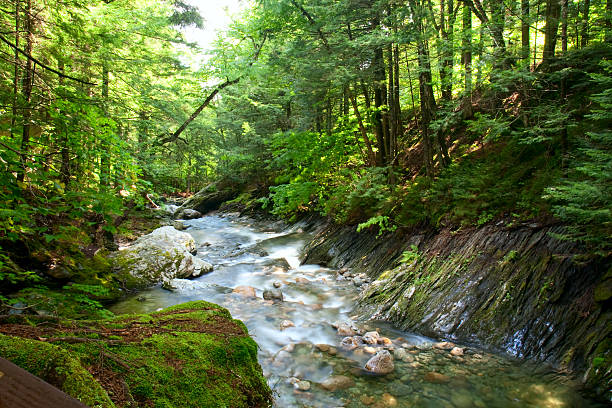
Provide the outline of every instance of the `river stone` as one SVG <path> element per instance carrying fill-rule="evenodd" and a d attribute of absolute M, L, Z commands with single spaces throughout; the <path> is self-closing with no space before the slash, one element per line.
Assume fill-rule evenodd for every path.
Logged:
<path fill-rule="evenodd" d="M 180 209 L 175 213 L 174 217 L 177 219 L 181 219 L 188 220 L 193 219 L 200 218 L 203 216 L 202 215 L 199 211 L 191 209 Z"/>
<path fill-rule="evenodd" d="M 173 226 L 176 230 L 181 231 L 185 230 L 187 228 L 183 222 L 179 220 L 175 220 L 174 222 L 173 220 Z"/>
<path fill-rule="evenodd" d="M 414 357 L 403 348 L 399 348 L 395 350 L 394 349 L 393 355 L 394 353 L 394 357 L 404 362 L 410 363 L 414 361 Z"/>
<path fill-rule="evenodd" d="M 278 288 L 277 289 L 281 287 L 282 285 L 283 284 L 279 281 L 275 281 L 273 284 L 274 288 Z"/>
<path fill-rule="evenodd" d="M 177 230 L 171 226 L 166 226 L 157 229 L 147 235 L 140 237 L 130 246 L 111 254 L 110 258 L 113 263 L 118 278 L 127 289 L 143 288 L 161 283 L 170 286 L 169 282 L 173 279 L 179 278 L 193 278 L 212 271 L 212 265 L 191 255 L 196 252 L 195 241 L 191 235 Z"/>
<path fill-rule="evenodd" d="M 425 381 L 432 383 L 438 384 L 447 383 L 450 381 L 450 377 L 447 376 L 443 374 L 435 372 L 427 372 L 424 377 Z"/>
<path fill-rule="evenodd" d="M 263 293 L 263 299 L 267 300 L 278 301 L 283 301 L 283 296 L 282 292 L 278 289 L 265 289 Z"/>
<path fill-rule="evenodd" d="M 372 345 L 378 344 L 378 341 L 380 337 L 379 333 L 375 331 L 370 331 L 372 332 L 368 332 L 363 335 L 363 339 L 365 343 Z"/>
<path fill-rule="evenodd" d="M 256 290 L 254 287 L 248 286 L 239 286 L 233 289 L 233 293 L 235 293 L 245 297 L 256 297 Z"/>
<path fill-rule="evenodd" d="M 371 372 L 378 374 L 388 374 L 394 371 L 394 364 L 392 355 L 386 350 L 381 350 L 375 355 L 369 359 L 365 366 L 365 369 Z"/>
<path fill-rule="evenodd" d="M 475 406 L 474 401 L 471 396 L 466 393 L 453 392 L 451 395 L 451 401 L 456 408 L 470 408 Z"/>
<path fill-rule="evenodd" d="M 280 324 L 280 330 L 282 331 L 286 329 L 291 327 L 295 327 L 295 325 L 292 321 L 288 320 L 282 320 Z"/>
<path fill-rule="evenodd" d="M 349 388 L 355 385 L 354 380 L 349 377 L 341 375 L 332 376 L 323 381 L 320 385 L 324 389 L 328 391 L 333 392 Z"/>
<path fill-rule="evenodd" d="M 303 380 L 294 384 L 294 387 L 299 390 L 302 391 L 306 391 L 310 390 L 311 386 L 311 383 L 308 381 Z"/>
<path fill-rule="evenodd" d="M 459 357 L 464 355 L 464 348 L 454 347 L 450 352 L 451 355 Z"/>
<path fill-rule="evenodd" d="M 433 345 L 434 348 L 441 350 L 450 350 L 454 348 L 455 346 L 456 345 L 451 342 L 438 342 Z"/>
<path fill-rule="evenodd" d="M 346 350 L 351 351 L 360 346 L 354 337 L 353 337 L 348 336 L 343 338 L 340 344 L 340 347 Z"/>
<path fill-rule="evenodd" d="M 399 404 L 398 403 L 397 399 L 392 395 L 388 393 L 384 393 L 382 396 L 381 401 L 385 407 L 395 407 Z"/>
<path fill-rule="evenodd" d="M 337 334 L 341 336 L 353 336 L 357 333 L 356 332 L 348 323 L 340 323 L 337 328 Z"/>

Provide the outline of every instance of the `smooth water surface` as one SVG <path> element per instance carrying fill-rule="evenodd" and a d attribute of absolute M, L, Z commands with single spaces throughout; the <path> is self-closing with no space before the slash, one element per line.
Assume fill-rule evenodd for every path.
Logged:
<path fill-rule="evenodd" d="M 522 364 L 511 359 L 467 347 L 462 356 L 452 356 L 449 351 L 432 347 L 434 340 L 415 334 L 397 331 L 388 324 L 363 320 L 352 314 L 358 290 L 350 281 L 336 281 L 336 271 L 314 265 L 300 265 L 299 254 L 308 237 L 298 225 L 284 228 L 278 224 L 271 226 L 233 215 L 210 215 L 202 218 L 185 222 L 198 247 L 197 255 L 215 266 L 214 272 L 194 280 L 175 280 L 173 293 L 156 287 L 117 303 L 112 309 L 116 314 L 148 312 L 192 300 L 204 300 L 217 303 L 229 309 L 234 317 L 242 320 L 259 346 L 259 360 L 271 387 L 276 391 L 276 407 L 438 407 L 447 408 L 490 407 L 594 407 L 599 406 L 580 397 L 571 381 L 546 367 Z M 384 376 L 372 375 L 363 369 L 366 362 L 381 346 L 346 351 L 339 346 L 342 339 L 331 325 L 335 322 L 346 322 L 363 331 L 377 329 L 392 342 L 385 347 L 400 356 L 397 350 L 402 349 L 404 359 L 395 358 L 395 372 Z M 285 298 L 282 302 L 265 301 L 262 297 L 263 290 L 274 288 L 276 282 Z M 232 292 L 238 286 L 255 287 L 257 298 Z"/>

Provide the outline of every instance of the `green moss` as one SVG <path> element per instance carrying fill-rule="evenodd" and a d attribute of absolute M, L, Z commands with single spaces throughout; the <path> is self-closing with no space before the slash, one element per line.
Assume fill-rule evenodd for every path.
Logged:
<path fill-rule="evenodd" d="M 271 405 L 271 393 L 257 361 L 257 344 L 249 337 L 245 326 L 237 320 L 233 320 L 227 310 L 215 304 L 199 301 L 176 306 L 148 315 L 124 315 L 109 320 L 72 322 L 72 331 L 67 335 L 81 337 L 93 337 L 98 332 L 101 340 L 82 343 L 58 343 L 59 347 L 78 357 L 85 368 L 102 363 L 104 368 L 118 374 L 125 382 L 128 392 L 121 401 L 117 400 L 117 406 L 192 407 L 266 407 Z"/>
<path fill-rule="evenodd" d="M 0 335 L 0 355 L 62 390 L 90 407 L 111 408 L 115 406 L 111 401 L 107 393 L 87 370 L 83 368 L 79 359 L 66 350 L 54 345 L 37 341 Z"/>

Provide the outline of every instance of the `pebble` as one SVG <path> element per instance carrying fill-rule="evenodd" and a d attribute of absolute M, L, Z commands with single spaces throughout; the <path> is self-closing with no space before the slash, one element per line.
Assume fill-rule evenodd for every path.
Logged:
<path fill-rule="evenodd" d="M 325 352 L 329 351 L 331 346 L 327 344 L 316 344 L 315 347 L 320 351 Z"/>
<path fill-rule="evenodd" d="M 354 380 L 346 376 L 338 375 L 336 376 L 332 376 L 323 381 L 320 385 L 324 389 L 328 391 L 333 392 L 337 390 L 341 390 L 349 388 L 355 385 Z"/>
<path fill-rule="evenodd" d="M 303 380 L 294 384 L 294 387 L 299 390 L 302 391 L 306 391 L 310 390 L 311 386 L 311 383 L 308 381 Z"/>
<path fill-rule="evenodd" d="M 454 348 L 455 348 L 455 344 L 454 344 L 451 342 L 438 342 L 433 345 L 434 348 L 441 350 L 450 350 Z"/>
<path fill-rule="evenodd" d="M 398 402 L 396 398 L 392 395 L 388 393 L 384 393 L 382 396 L 382 401 L 385 407 L 396 407 L 398 404 Z"/>
<path fill-rule="evenodd" d="M 280 288 L 282 285 L 283 284 L 279 281 L 275 281 L 273 284 L 274 288 Z"/>
<path fill-rule="evenodd" d="M 283 320 L 280 324 L 280 330 L 282 331 L 290 327 L 295 327 L 295 325 L 292 321 L 288 320 Z"/>
<path fill-rule="evenodd" d="M 388 374 L 394 371 L 395 368 L 392 355 L 386 350 L 381 350 L 368 360 L 365 366 L 365 370 L 378 374 Z"/>
<path fill-rule="evenodd" d="M 447 376 L 443 374 L 435 372 L 428 372 L 424 377 L 425 381 L 438 384 L 447 383 L 450 381 L 450 377 Z"/>
<path fill-rule="evenodd" d="M 348 323 L 340 323 L 337 328 L 337 334 L 341 336 L 353 336 L 357 333 L 356 332 Z"/>
<path fill-rule="evenodd" d="M 454 347 L 450 352 L 451 355 L 456 356 L 458 357 L 463 356 L 464 352 L 464 348 Z"/>
<path fill-rule="evenodd" d="M 373 396 L 363 395 L 360 398 L 360 402 L 364 405 L 368 406 L 374 404 L 375 400 L 375 399 Z"/>
<path fill-rule="evenodd" d="M 239 286 L 233 289 L 233 293 L 235 293 L 245 297 L 256 297 L 256 289 L 250 286 Z"/>

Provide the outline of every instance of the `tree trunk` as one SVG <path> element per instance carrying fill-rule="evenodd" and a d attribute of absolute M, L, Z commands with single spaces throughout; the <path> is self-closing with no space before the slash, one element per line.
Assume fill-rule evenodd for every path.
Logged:
<path fill-rule="evenodd" d="M 377 165 L 381 166 L 385 165 L 387 153 L 386 144 L 386 130 L 383 124 L 383 106 L 386 100 L 386 90 L 385 83 L 386 79 L 385 70 L 383 50 L 380 47 L 374 50 L 373 68 L 374 66 L 374 103 L 375 109 L 372 118 L 378 148 Z M 377 19 L 374 24 L 378 25 Z"/>
<path fill-rule="evenodd" d="M 375 153 L 373 150 L 372 145 L 368 136 L 367 131 L 365 127 L 355 98 L 349 88 L 347 88 L 347 95 L 352 105 L 354 113 L 357 119 L 359 128 L 364 142 L 366 146 L 368 153 L 368 157 L 369 165 L 371 166 L 375 165 L 376 160 Z"/>
<path fill-rule="evenodd" d="M 422 37 L 425 34 L 421 31 L 419 39 L 417 43 L 417 48 L 419 64 L 419 83 L 421 110 L 421 127 L 423 136 L 424 156 L 427 177 L 433 178 L 433 152 L 429 126 L 434 118 L 436 110 L 436 105 L 432 82 L 431 67 L 428 48 L 426 42 Z"/>
<path fill-rule="evenodd" d="M 26 62 L 25 76 L 23 80 L 22 90 L 24 102 L 23 127 L 21 145 L 21 159 L 22 169 L 18 175 L 18 181 L 24 181 L 28 166 L 27 161 L 29 151 L 31 120 L 32 115 L 31 106 L 31 97 L 33 85 L 33 71 L 34 69 L 32 60 L 29 57 Z M 33 45 L 33 30 L 32 7 L 32 0 L 27 0 L 25 14 L 26 47 L 25 51 L 28 55 L 32 55 Z"/>
<path fill-rule="evenodd" d="M 521 53 L 522 58 L 526 63 L 527 67 L 529 67 L 530 49 L 530 0 L 521 0 L 521 42 L 522 46 Z"/>
<path fill-rule="evenodd" d="M 15 40 L 14 63 L 13 93 L 12 117 L 11 118 L 11 137 L 15 136 L 14 134 L 17 116 L 18 93 L 19 73 L 19 51 L 18 53 L 20 38 L 20 0 L 15 0 Z"/>
<path fill-rule="evenodd" d="M 111 162 L 109 141 L 104 139 L 101 142 L 100 176 L 100 185 L 103 189 L 109 187 L 110 183 L 110 178 Z M 109 75 L 108 66 L 105 61 L 102 66 L 102 95 L 105 114 L 108 115 L 109 82 Z"/>
<path fill-rule="evenodd" d="M 585 0 L 584 5 L 582 21 L 581 26 L 582 26 L 581 33 L 581 49 L 587 46 L 589 38 L 589 20 L 590 4 L 590 0 Z M 610 3 L 610 0 L 607 1 Z"/>
<path fill-rule="evenodd" d="M 561 9 L 560 0 L 546 0 L 546 17 L 545 34 L 543 56 L 543 64 L 548 64 L 555 56 L 555 51 L 558 33 L 558 28 L 560 17 L 560 13 Z"/>
<path fill-rule="evenodd" d="M 473 116 L 471 111 L 472 105 L 471 101 L 472 97 L 472 20 L 470 8 L 465 5 L 463 6 L 462 25 L 463 32 L 462 39 L 462 60 L 464 68 L 464 82 L 465 96 L 468 102 L 464 111 L 467 118 Z"/>

